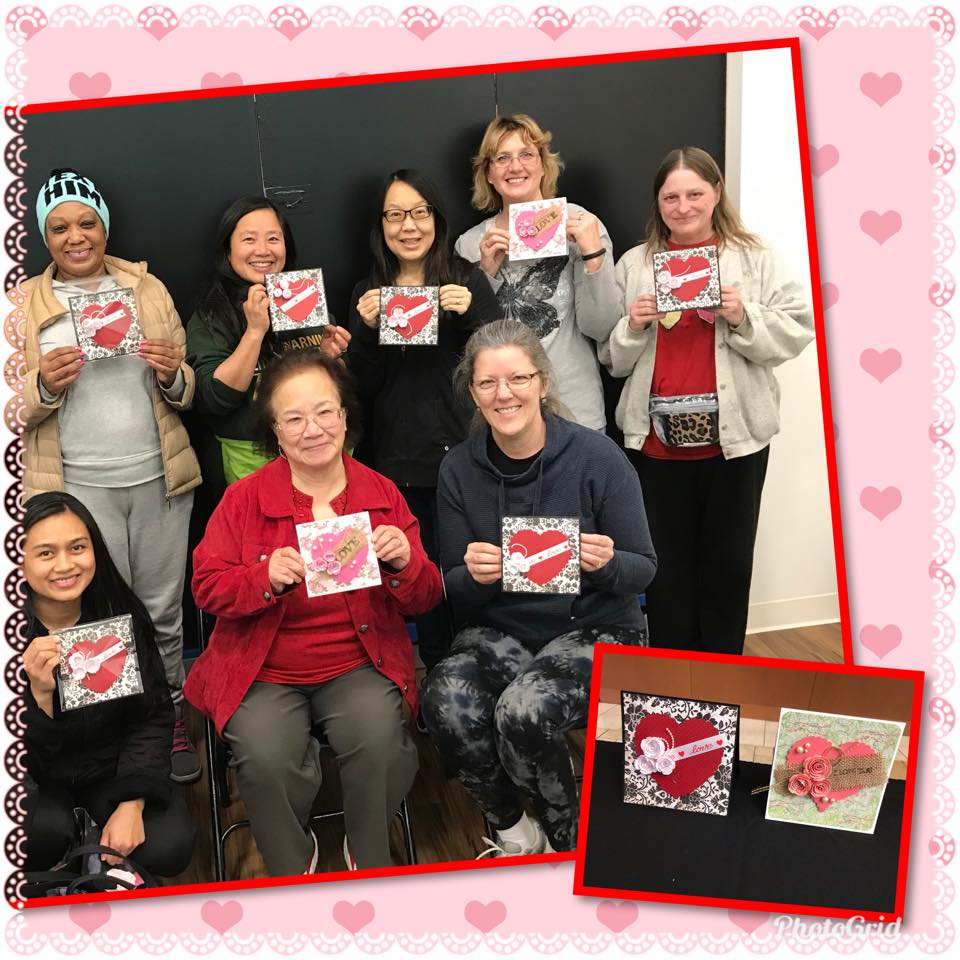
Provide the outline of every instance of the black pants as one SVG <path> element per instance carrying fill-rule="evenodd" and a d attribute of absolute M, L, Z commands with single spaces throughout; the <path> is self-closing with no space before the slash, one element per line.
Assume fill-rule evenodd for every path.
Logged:
<path fill-rule="evenodd" d="M 41 788 L 28 779 L 25 817 L 26 848 L 25 871 L 49 870 L 60 862 L 67 851 L 76 842 L 74 807 L 83 807 L 102 828 L 116 807 L 105 798 L 107 782 L 72 788 L 66 785 L 45 785 Z M 194 843 L 194 826 L 181 794 L 175 789 L 169 805 L 163 809 L 147 805 L 143 814 L 145 841 L 131 852 L 130 858 L 157 876 L 168 877 L 182 873 L 191 861 Z"/>
<path fill-rule="evenodd" d="M 438 605 L 426 613 L 413 617 L 418 636 L 418 652 L 428 672 L 448 654 L 452 640 L 451 626 L 452 618 L 447 600 L 444 596 Z M 411 511 L 419 522 L 422 543 L 429 559 L 439 566 L 440 562 L 437 534 L 437 520 L 436 487 L 409 487 L 401 489 Z"/>
<path fill-rule="evenodd" d="M 660 460 L 632 450 L 626 451 L 639 474 L 651 535 L 658 559 L 658 570 L 646 593 L 651 646 L 741 655 L 745 636 L 756 532 L 769 451 L 768 447 L 753 454 L 728 460 L 721 456 L 695 461 Z"/>

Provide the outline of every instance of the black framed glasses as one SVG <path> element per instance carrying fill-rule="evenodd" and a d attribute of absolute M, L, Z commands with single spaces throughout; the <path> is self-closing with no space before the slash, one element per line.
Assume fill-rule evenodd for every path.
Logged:
<path fill-rule="evenodd" d="M 427 204 L 422 204 L 407 210 L 397 208 L 393 208 L 383 211 L 382 215 L 384 220 L 391 223 L 402 223 L 408 215 L 415 221 L 424 220 L 433 215 L 434 211 L 434 206 Z"/>

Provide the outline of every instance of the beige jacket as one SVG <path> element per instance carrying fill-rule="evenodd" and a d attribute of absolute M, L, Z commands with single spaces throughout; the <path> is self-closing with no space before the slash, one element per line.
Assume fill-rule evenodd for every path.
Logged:
<path fill-rule="evenodd" d="M 26 323 L 24 352 L 27 372 L 23 391 L 25 428 L 23 436 L 24 458 L 23 488 L 25 500 L 39 492 L 63 489 L 63 471 L 60 452 L 58 422 L 55 412 L 63 401 L 63 394 L 50 404 L 43 402 L 39 388 L 39 331 L 62 315 L 63 308 L 53 291 L 52 282 L 55 266 L 52 262 L 43 273 L 24 282 Z M 187 492 L 201 483 L 200 467 L 177 410 L 190 408 L 196 381 L 191 368 L 183 362 L 184 391 L 180 402 L 166 400 L 155 378 L 153 386 L 153 406 L 158 426 L 168 499 Z M 145 262 L 134 263 L 106 255 L 104 262 L 107 271 L 120 285 L 134 289 L 141 326 L 146 337 L 170 340 L 181 346 L 185 346 L 185 333 L 169 293 L 161 282 L 149 273 Z"/>
<path fill-rule="evenodd" d="M 771 368 L 798 355 L 814 337 L 813 310 L 802 286 L 787 275 L 779 257 L 770 248 L 725 247 L 719 256 L 720 283 L 740 287 L 745 317 L 736 328 L 717 317 L 714 332 L 721 448 L 725 458 L 745 456 L 764 448 L 779 429 L 779 386 Z M 599 358 L 615 377 L 627 377 L 616 411 L 616 421 L 624 433 L 624 446 L 640 450 L 650 429 L 649 402 L 659 322 L 638 333 L 629 329 L 629 306 L 638 295 L 655 293 L 653 267 L 645 243 L 628 251 L 617 264 L 615 272 L 621 295 L 622 316 L 608 339 L 598 349 Z"/>

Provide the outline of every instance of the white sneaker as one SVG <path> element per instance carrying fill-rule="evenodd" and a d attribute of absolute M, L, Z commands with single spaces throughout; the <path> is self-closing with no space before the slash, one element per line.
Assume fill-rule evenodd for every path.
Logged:
<path fill-rule="evenodd" d="M 498 858 L 503 857 L 524 856 L 542 853 L 547 842 L 546 837 L 539 822 L 531 818 L 529 822 L 533 825 L 536 836 L 531 845 L 526 847 L 514 841 L 505 839 L 500 831 L 496 831 L 496 842 L 485 836 L 481 838 L 488 846 L 475 859 L 479 859 L 489 856 Z"/>
<path fill-rule="evenodd" d="M 319 854 L 317 836 L 309 825 L 307 829 L 312 843 L 312 853 L 308 863 L 307 868 L 304 872 L 305 875 L 312 874 L 316 871 Z"/>
<path fill-rule="evenodd" d="M 348 870 L 353 871 L 358 870 L 358 866 L 356 861 L 353 857 L 349 850 L 346 834 L 343 841 L 343 854 L 345 863 Z"/>

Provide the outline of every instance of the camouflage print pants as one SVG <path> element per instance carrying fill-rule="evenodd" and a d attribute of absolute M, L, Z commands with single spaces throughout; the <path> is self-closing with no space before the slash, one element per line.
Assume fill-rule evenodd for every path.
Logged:
<path fill-rule="evenodd" d="M 577 629 L 545 642 L 521 641 L 487 627 L 468 627 L 457 634 L 447 658 L 431 671 L 424 686 L 422 708 L 426 724 L 446 764 L 458 776 L 494 827 L 501 830 L 518 822 L 528 801 L 555 851 L 570 851 L 576 846 L 578 795 L 574 772 L 564 732 L 586 724 L 594 643 L 645 644 L 643 633 L 619 627 Z"/>

